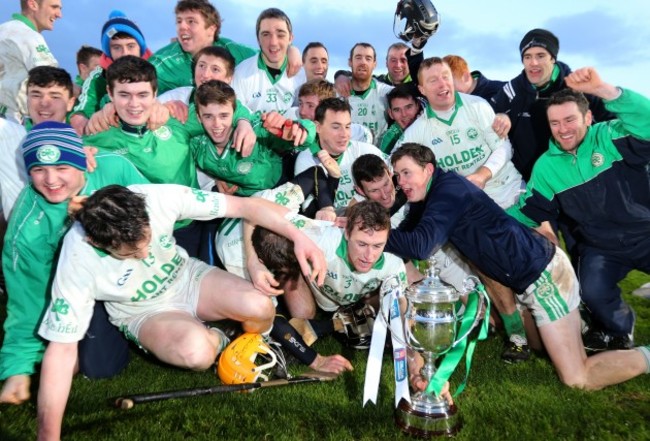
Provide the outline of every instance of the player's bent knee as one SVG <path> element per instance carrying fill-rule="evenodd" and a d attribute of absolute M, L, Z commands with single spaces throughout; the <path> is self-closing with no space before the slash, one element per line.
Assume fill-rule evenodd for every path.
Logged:
<path fill-rule="evenodd" d="M 249 302 L 246 306 L 246 315 L 252 319 L 258 321 L 264 321 L 273 320 L 275 313 L 275 307 L 273 304 L 272 300 L 268 297 L 260 295 L 253 301 Z"/>
<path fill-rule="evenodd" d="M 192 344 L 181 350 L 178 355 L 183 367 L 193 370 L 205 370 L 209 368 L 214 364 L 217 354 L 216 348 L 215 348 L 208 344 Z"/>
<path fill-rule="evenodd" d="M 564 373 L 558 371 L 558 374 L 562 383 L 572 388 L 581 389 L 586 389 L 588 384 L 586 375 L 582 373 L 578 372 Z"/>

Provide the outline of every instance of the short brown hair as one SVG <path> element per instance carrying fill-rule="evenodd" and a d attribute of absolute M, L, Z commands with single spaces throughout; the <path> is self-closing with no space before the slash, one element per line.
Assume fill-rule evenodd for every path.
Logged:
<path fill-rule="evenodd" d="M 368 200 L 364 200 L 347 208 L 346 213 L 347 221 L 345 229 L 349 236 L 355 227 L 362 231 L 372 230 L 379 231 L 389 230 L 391 227 L 389 212 L 377 202 Z"/>
<path fill-rule="evenodd" d="M 199 106 L 207 106 L 211 104 L 215 104 L 224 105 L 231 104 L 234 111 L 236 107 L 236 95 L 234 89 L 226 83 L 218 80 L 210 80 L 199 86 L 196 90 L 194 99 L 197 110 Z"/>
<path fill-rule="evenodd" d="M 363 42 L 359 42 L 354 45 L 350 51 L 349 59 L 352 60 L 354 52 L 354 50 L 358 47 L 368 48 L 372 49 L 373 53 L 373 60 L 377 61 L 376 60 L 376 52 L 373 46 L 369 43 Z"/>
<path fill-rule="evenodd" d="M 193 78 L 195 73 L 196 65 L 200 57 L 205 55 L 214 57 L 220 59 L 224 61 L 227 72 L 226 72 L 229 77 L 233 77 L 234 73 L 236 61 L 230 52 L 226 49 L 222 47 L 216 46 L 206 46 L 197 52 L 194 56 L 192 60 L 192 68 Z"/>
<path fill-rule="evenodd" d="M 391 154 L 391 163 L 394 167 L 397 161 L 405 157 L 409 157 L 415 161 L 419 166 L 424 167 L 428 164 L 433 164 L 435 167 L 436 160 L 435 155 L 431 149 L 421 144 L 410 142 L 408 142 L 403 144 Z"/>
<path fill-rule="evenodd" d="M 319 99 L 319 101 L 328 98 L 336 98 L 336 91 L 333 84 L 326 80 L 320 79 L 313 79 L 306 82 L 299 88 L 298 97 L 302 97 L 306 96 L 317 95 Z"/>
<path fill-rule="evenodd" d="M 561 105 L 568 102 L 575 102 L 580 112 L 583 116 L 586 115 L 589 110 L 589 102 L 583 93 L 574 90 L 569 88 L 565 88 L 552 94 L 549 99 L 547 103 L 547 109 L 554 105 Z"/>
<path fill-rule="evenodd" d="M 209 1 L 203 0 L 179 0 L 175 8 L 175 14 L 182 12 L 197 12 L 201 14 L 205 20 L 206 28 L 212 25 L 216 26 L 214 41 L 218 40 L 221 28 L 222 20 L 218 11 Z"/>
<path fill-rule="evenodd" d="M 432 66 L 437 64 L 446 65 L 446 63 L 442 58 L 438 57 L 431 57 L 423 60 L 419 68 L 418 73 L 418 80 L 421 85 L 422 81 L 421 74 L 424 70 L 429 68 Z"/>

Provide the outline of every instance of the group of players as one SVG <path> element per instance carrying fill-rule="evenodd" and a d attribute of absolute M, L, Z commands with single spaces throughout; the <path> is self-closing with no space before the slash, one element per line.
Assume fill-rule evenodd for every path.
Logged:
<path fill-rule="evenodd" d="M 136 23 L 117 10 L 101 28 L 101 50 L 81 49 L 79 63 L 82 79 L 75 88 L 69 74 L 58 67 L 41 34 L 61 16 L 61 0 L 20 0 L 21 12 L 0 26 L 0 150 L 3 158 L 0 179 L 3 213 L 8 222 L 1 259 L 8 299 L 0 361 L 1 402 L 19 404 L 29 398 L 30 377 L 42 361 L 38 401 L 39 439 L 58 439 L 74 373 L 94 378 L 117 375 L 128 362 L 128 339 L 164 362 L 190 369 L 208 369 L 229 342 L 229 336 L 213 322 L 231 318 L 245 330 L 281 344 L 285 351 L 316 370 L 341 373 L 354 367 L 342 355 L 320 355 L 310 345 L 318 338 L 338 331 L 355 347 L 368 347 L 357 324 L 372 316 L 373 295 L 386 277 L 396 275 L 406 285 L 422 278 L 412 261 L 436 254 L 443 280 L 460 290 L 467 274 L 477 274 L 488 289 L 507 337 L 502 357 L 509 362 L 527 361 L 531 347 L 547 353 L 564 384 L 594 390 L 650 372 L 650 349 L 633 343 L 634 313 L 621 297 L 617 284 L 632 268 L 650 272 L 650 134 L 648 98 L 605 82 L 593 67 L 572 71 L 558 60 L 559 40 L 549 30 L 533 29 L 520 42 L 523 72 L 510 82 L 490 81 L 457 56 L 423 58 L 424 45 L 437 28 L 437 13 L 428 0 L 401 0 L 396 14 L 406 22 L 402 39 L 388 49 L 385 75 L 373 76 L 378 56 L 370 43 L 354 43 L 349 55 L 350 72 L 337 72 L 334 85 L 327 81 L 328 53 L 323 43 L 309 43 L 301 53 L 294 47 L 291 20 L 275 7 L 261 11 L 256 22 L 257 50 L 220 37 L 220 15 L 207 0 L 180 0 L 175 7 L 177 39 L 153 54 Z M 415 366 L 409 375 L 413 387 L 426 388 Z M 590 322 L 583 336 L 579 306 L 582 300 Z M 561 231 L 569 256 L 559 246 L 556 232 Z"/>

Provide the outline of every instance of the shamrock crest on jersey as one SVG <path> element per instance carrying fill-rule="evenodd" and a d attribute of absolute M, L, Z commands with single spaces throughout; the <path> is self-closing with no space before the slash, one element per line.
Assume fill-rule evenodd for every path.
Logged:
<path fill-rule="evenodd" d="M 153 132 L 154 135 L 161 140 L 165 141 L 171 138 L 172 134 L 171 130 L 168 126 L 164 125 L 154 131 Z"/>

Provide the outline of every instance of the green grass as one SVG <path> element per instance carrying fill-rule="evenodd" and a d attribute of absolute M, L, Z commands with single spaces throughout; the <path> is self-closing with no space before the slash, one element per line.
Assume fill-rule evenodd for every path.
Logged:
<path fill-rule="evenodd" d="M 411 439 L 399 432 L 393 422 L 393 391 L 391 362 L 385 358 L 377 405 L 361 406 L 366 353 L 343 351 L 353 362 L 356 370 L 332 382 L 265 389 L 250 393 L 237 393 L 173 400 L 139 405 L 127 411 L 113 409 L 107 400 L 118 395 L 218 384 L 218 379 L 211 372 L 193 373 L 164 366 L 134 350 L 131 363 L 125 372 L 115 379 L 97 381 L 75 378 L 62 431 L 65 440 L 205 440 L 228 439 L 273 440 L 346 440 Z M 507 365 L 500 361 L 501 337 L 492 337 L 478 344 L 468 387 L 456 400 L 464 423 L 457 440 L 650 440 L 650 375 L 644 375 L 626 383 L 596 392 L 586 392 L 565 387 L 559 381 L 549 361 L 541 356 L 521 365 Z M 0 441 L 35 439 L 36 429 L 36 408 L 34 399 L 19 407 L 0 404 Z M 650 344 L 650 301 L 628 295 L 632 290 L 650 280 L 650 276 L 635 271 L 621 283 L 627 299 L 637 313 L 636 339 L 638 344 Z M 317 349 L 325 354 L 342 350 L 333 338 L 317 342 Z M 451 379 L 453 384 L 461 380 L 463 372 L 460 368 Z M 0 321 L 4 316 L 4 307 L 0 307 Z"/>

